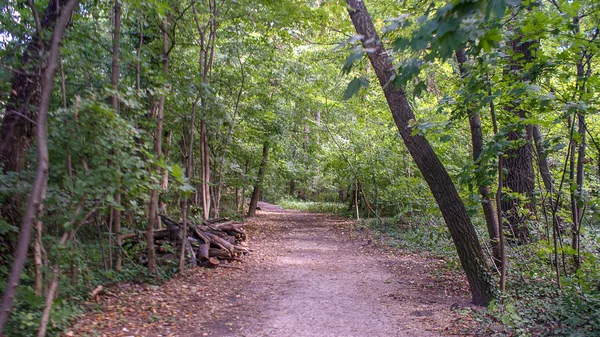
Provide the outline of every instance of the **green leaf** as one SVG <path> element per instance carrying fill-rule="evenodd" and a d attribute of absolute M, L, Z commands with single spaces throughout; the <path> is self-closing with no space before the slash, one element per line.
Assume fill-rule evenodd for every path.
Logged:
<path fill-rule="evenodd" d="M 171 166 L 170 169 L 172 175 L 178 183 L 183 184 L 185 180 L 185 176 L 183 168 L 179 165 L 177 164 L 175 164 Z"/>
<path fill-rule="evenodd" d="M 195 191 L 194 187 L 186 182 L 179 188 L 179 189 L 182 195 L 186 197 L 191 197 Z"/>
<path fill-rule="evenodd" d="M 363 57 L 363 53 L 361 49 L 360 51 L 356 52 L 355 52 L 347 57 L 344 64 L 342 68 L 342 74 L 345 75 L 349 74 L 355 62 Z"/>
<path fill-rule="evenodd" d="M 400 38 L 395 39 L 392 44 L 393 48 L 396 51 L 409 49 L 407 48 L 410 46 L 411 42 L 409 39 L 402 37 L 398 37 Z"/>
<path fill-rule="evenodd" d="M 348 85 L 343 97 L 344 101 L 349 99 L 359 92 L 362 87 L 368 87 L 369 85 L 369 81 L 364 77 L 355 77 Z"/>

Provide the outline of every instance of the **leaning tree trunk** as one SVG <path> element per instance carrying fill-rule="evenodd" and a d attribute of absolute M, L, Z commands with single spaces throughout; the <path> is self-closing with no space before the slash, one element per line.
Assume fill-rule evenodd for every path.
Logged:
<path fill-rule="evenodd" d="M 260 196 L 262 192 L 262 187 L 267 163 L 269 147 L 269 142 L 270 141 L 266 140 L 263 145 L 261 162 L 260 165 L 256 184 L 254 185 L 254 189 L 252 195 L 249 206 L 248 217 L 252 217 L 256 215 L 256 210 Z"/>
<path fill-rule="evenodd" d="M 470 285 L 473 303 L 480 305 L 488 305 L 492 298 L 493 289 L 483 253 L 474 228 L 451 178 L 428 142 L 422 135 L 412 135 L 408 123 L 415 118 L 412 110 L 406 98 L 404 90 L 388 84 L 395 75 L 395 71 L 382 44 L 377 35 L 372 20 L 366 9 L 364 2 L 360 0 L 347 0 L 349 14 L 358 34 L 362 35 L 363 46 L 368 51 L 368 56 L 382 87 L 395 122 L 407 148 L 423 175 L 439 206 L 451 234 L 464 270 Z"/>
<path fill-rule="evenodd" d="M 499 242 L 499 224 L 498 219 L 494 205 L 493 195 L 491 193 L 489 185 L 484 184 L 481 179 L 477 179 L 479 192 L 481 196 L 481 203 L 491 243 L 493 260 L 498 270 L 500 270 L 502 261 Z M 479 158 L 483 149 L 483 137 L 481 121 L 479 113 L 474 111 L 467 105 L 467 113 L 471 132 L 472 146 L 472 154 L 475 165 L 479 167 L 480 163 Z M 455 52 L 458 63 L 461 77 L 467 76 L 466 64 L 467 60 L 465 50 L 462 48 Z"/>
<path fill-rule="evenodd" d="M 58 57 L 61 41 L 73 11 L 78 3 L 78 0 L 70 0 L 56 11 L 55 16 L 61 15 L 57 19 L 49 46 L 50 50 L 48 55 L 47 66 L 43 74 L 40 85 L 41 91 L 39 108 L 37 114 L 37 123 L 36 127 L 37 141 L 38 165 L 35 181 L 28 199 L 19 236 L 19 240 L 12 267 L 6 285 L 0 310 L 0 335 L 2 335 L 12 309 L 22 270 L 24 266 L 31 237 L 32 225 L 35 220 L 36 214 L 44 199 L 48 176 L 49 160 L 47 137 L 47 113 L 51 98 L 54 75 L 58 66 Z M 51 1 L 49 6 L 54 5 Z"/>

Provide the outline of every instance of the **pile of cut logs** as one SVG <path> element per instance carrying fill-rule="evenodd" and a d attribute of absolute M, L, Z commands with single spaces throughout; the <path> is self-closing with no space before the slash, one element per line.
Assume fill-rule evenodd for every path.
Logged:
<path fill-rule="evenodd" d="M 245 224 L 224 218 L 206 220 L 200 224 L 187 220 L 188 227 L 185 239 L 183 237 L 183 224 L 176 222 L 164 215 L 160 215 L 162 222 L 167 228 L 154 230 L 153 235 L 156 253 L 159 261 L 178 260 L 178 254 L 171 248 L 177 248 L 178 253 L 180 245 L 185 244 L 186 260 L 189 264 L 213 268 L 222 265 L 220 261 L 240 261 L 240 257 L 249 253 L 249 249 L 244 246 L 248 236 L 243 228 Z M 123 245 L 136 243 L 145 240 L 147 232 L 138 232 L 121 236 L 121 241 Z"/>

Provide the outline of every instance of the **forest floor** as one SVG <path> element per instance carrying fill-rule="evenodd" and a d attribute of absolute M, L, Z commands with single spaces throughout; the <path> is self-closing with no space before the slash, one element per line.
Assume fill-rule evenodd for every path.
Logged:
<path fill-rule="evenodd" d="M 356 230 L 352 221 L 331 215 L 284 210 L 277 206 L 262 203 L 257 217 L 248 220 L 249 246 L 253 252 L 241 262 L 230 264 L 233 268 L 202 269 L 195 267 L 159 286 L 134 283 L 122 283 L 108 288 L 104 297 L 97 303 L 89 303 L 91 310 L 75 323 L 68 336 L 283 336 L 399 336 L 428 336 L 453 335 L 472 324 L 469 318 L 456 309 L 470 306 L 467 281 L 457 270 L 447 270 L 444 261 L 393 249 L 382 244 L 366 231 Z"/>

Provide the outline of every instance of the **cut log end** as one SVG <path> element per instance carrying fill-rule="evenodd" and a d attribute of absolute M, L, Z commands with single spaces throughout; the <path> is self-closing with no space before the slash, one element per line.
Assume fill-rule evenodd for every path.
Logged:
<path fill-rule="evenodd" d="M 199 261 L 199 266 L 210 268 L 214 268 L 220 265 L 220 261 L 217 258 L 213 257 L 208 258 L 210 259 L 200 262 Z"/>

